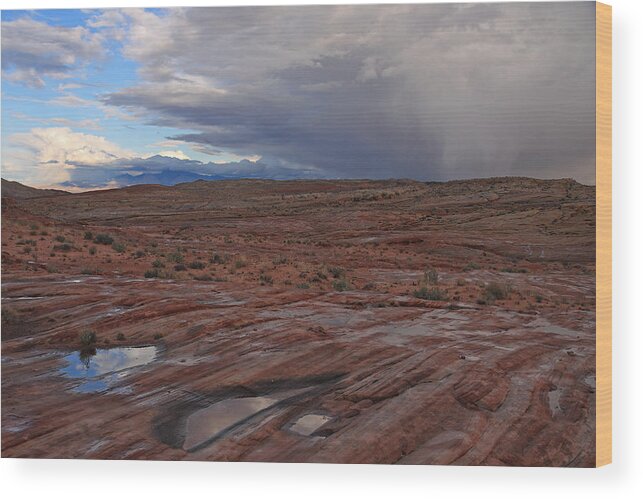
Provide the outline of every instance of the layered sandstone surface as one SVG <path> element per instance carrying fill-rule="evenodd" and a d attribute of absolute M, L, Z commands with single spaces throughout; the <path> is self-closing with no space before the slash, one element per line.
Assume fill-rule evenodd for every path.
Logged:
<path fill-rule="evenodd" d="M 170 187 L 146 186 L 71 195 L 2 196 L 2 457 L 38 457 L 549 466 L 592 466 L 595 459 L 595 189 L 567 180 L 504 178 L 429 184 L 411 181 L 245 181 L 197 182 Z"/>

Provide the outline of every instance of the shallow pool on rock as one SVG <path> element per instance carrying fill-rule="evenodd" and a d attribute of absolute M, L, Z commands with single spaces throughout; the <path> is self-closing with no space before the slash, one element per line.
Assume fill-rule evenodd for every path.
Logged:
<path fill-rule="evenodd" d="M 68 377 L 82 379 L 85 380 L 73 390 L 83 392 L 100 392 L 106 390 L 120 379 L 126 376 L 135 368 L 150 363 L 156 358 L 157 350 L 155 346 L 147 346 L 145 347 L 121 347 L 106 349 L 87 349 L 66 355 L 64 359 L 67 365 L 61 369 L 61 373 Z"/>
<path fill-rule="evenodd" d="M 298 419 L 290 428 L 290 430 L 304 436 L 309 436 L 311 435 L 326 423 L 332 419 L 331 417 L 325 415 L 313 414 L 307 414 Z"/>
<path fill-rule="evenodd" d="M 240 398 L 223 400 L 195 412 L 188 417 L 186 425 L 186 434 L 183 449 L 190 451 L 207 443 L 225 430 L 242 422 L 257 413 L 277 403 L 278 399 L 266 397 L 246 397 Z"/>

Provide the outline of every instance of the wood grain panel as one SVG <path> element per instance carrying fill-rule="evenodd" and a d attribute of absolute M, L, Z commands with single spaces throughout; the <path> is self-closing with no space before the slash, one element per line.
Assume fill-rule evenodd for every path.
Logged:
<path fill-rule="evenodd" d="M 612 462 L 612 457 L 612 316 L 611 269 L 612 263 L 611 196 L 612 186 L 611 182 L 612 154 L 611 146 L 612 122 L 611 98 L 612 90 L 611 60 L 612 44 L 611 6 L 596 2 L 596 187 L 597 210 L 596 241 L 597 274 L 596 329 L 596 368 L 597 372 L 596 403 L 597 410 L 596 433 L 596 465 L 601 466 Z"/>

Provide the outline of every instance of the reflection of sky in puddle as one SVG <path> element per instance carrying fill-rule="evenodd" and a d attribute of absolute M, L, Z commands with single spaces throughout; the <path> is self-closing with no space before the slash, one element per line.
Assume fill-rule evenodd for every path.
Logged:
<path fill-rule="evenodd" d="M 311 435 L 318 429 L 331 419 L 329 416 L 314 414 L 309 414 L 300 418 L 296 423 L 292 425 L 290 429 L 295 432 L 302 435 L 307 436 Z"/>
<path fill-rule="evenodd" d="M 86 392 L 97 392 L 104 391 L 120 379 L 127 375 L 130 369 L 153 361 L 156 356 L 156 346 L 146 347 L 129 347 L 89 350 L 68 354 L 63 358 L 68 364 L 60 371 L 65 375 L 72 378 L 78 378 L 86 380 L 74 389 L 75 391 Z"/>
<path fill-rule="evenodd" d="M 245 398 L 229 399 L 218 402 L 197 411 L 190 415 L 187 420 L 185 441 L 183 447 L 188 451 L 196 448 L 208 442 L 221 432 L 241 422 L 254 414 L 275 404 L 279 400 L 266 397 L 247 397 Z"/>

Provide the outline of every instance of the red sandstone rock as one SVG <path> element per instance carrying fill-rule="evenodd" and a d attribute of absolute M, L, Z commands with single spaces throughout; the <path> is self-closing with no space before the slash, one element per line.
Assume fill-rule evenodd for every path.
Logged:
<path fill-rule="evenodd" d="M 128 459 L 171 459 L 556 466 L 590 466 L 594 464 L 595 402 L 595 356 L 594 189 L 564 180 L 492 179 L 441 184 L 400 181 L 195 182 L 174 187 L 146 186 L 92 193 L 2 200 L 2 457 L 50 457 Z M 122 371 L 100 394 L 73 391 L 83 381 L 63 376 L 64 356 L 79 349 L 79 334 L 91 330 L 97 334 L 96 349 L 156 345 L 153 362 Z M 280 401 L 236 422 L 196 449 L 184 450 L 187 417 L 224 399 L 277 396 Z M 308 437 L 290 430 L 294 423 L 307 414 L 327 415 L 328 421 Z M 86 232 L 109 235 L 126 250 L 85 239 Z M 144 278 L 145 271 L 161 271 L 161 278 Z M 435 300 L 416 292 L 437 290 Z M 492 282 L 498 285 L 502 295 L 494 296 Z"/>

